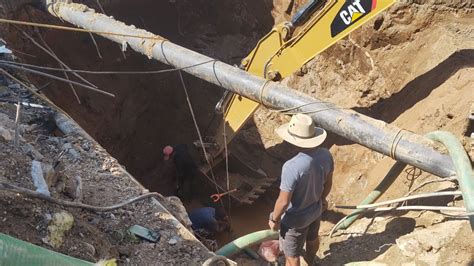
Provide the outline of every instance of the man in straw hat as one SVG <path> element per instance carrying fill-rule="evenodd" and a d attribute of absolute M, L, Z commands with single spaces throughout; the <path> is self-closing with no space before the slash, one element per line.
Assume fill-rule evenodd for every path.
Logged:
<path fill-rule="evenodd" d="M 332 174 L 334 167 L 333 159 L 328 149 L 322 148 L 317 148 L 325 139 L 327 134 L 324 129 L 316 127 L 311 117 L 304 114 L 297 114 L 292 117 L 290 122 L 278 128 L 276 132 L 283 140 L 297 147 L 296 155 L 283 165 L 279 196 L 275 203 L 274 209 L 269 218 L 269 227 L 273 230 L 280 228 L 279 245 L 286 258 L 286 265 L 300 265 L 300 256 L 303 256 L 309 265 L 313 263 L 319 244 L 318 234 L 320 222 L 320 217 L 323 211 L 323 205 L 332 185 Z M 306 242 L 306 253 L 303 255 L 303 247 Z"/>

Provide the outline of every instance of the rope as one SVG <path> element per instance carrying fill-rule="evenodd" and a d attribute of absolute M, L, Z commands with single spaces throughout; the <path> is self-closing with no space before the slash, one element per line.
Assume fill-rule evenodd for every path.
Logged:
<path fill-rule="evenodd" d="M 0 23 L 4 23 L 18 25 L 30 26 L 34 26 L 42 28 L 54 29 L 68 31 L 88 33 L 93 33 L 101 35 L 119 36 L 124 37 L 144 39 L 155 40 L 164 40 L 164 38 L 156 35 L 150 36 L 138 35 L 118 33 L 101 31 L 97 31 L 78 28 L 62 26 L 50 24 L 39 23 L 23 21 L 13 20 L 0 18 Z"/>

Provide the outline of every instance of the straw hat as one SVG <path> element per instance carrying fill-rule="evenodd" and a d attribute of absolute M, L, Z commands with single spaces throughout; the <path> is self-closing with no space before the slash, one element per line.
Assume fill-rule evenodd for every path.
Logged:
<path fill-rule="evenodd" d="M 297 114 L 292 116 L 290 122 L 283 125 L 276 129 L 276 133 L 284 140 L 296 146 L 303 148 L 313 148 L 318 146 L 323 143 L 326 138 L 327 134 L 325 130 L 321 128 L 315 126 L 313 121 L 311 117 L 307 115 L 303 114 Z"/>

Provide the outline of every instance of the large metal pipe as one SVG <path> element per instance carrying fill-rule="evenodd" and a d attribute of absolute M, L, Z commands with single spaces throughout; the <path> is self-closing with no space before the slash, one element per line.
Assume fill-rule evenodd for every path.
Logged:
<path fill-rule="evenodd" d="M 254 76 L 240 69 L 182 47 L 144 30 L 125 24 L 105 15 L 98 13 L 84 5 L 50 0 L 46 0 L 48 9 L 51 14 L 79 27 L 98 32 L 108 32 L 124 34 L 129 36 L 123 36 L 100 34 L 104 37 L 130 47 L 136 51 L 176 68 L 183 68 L 185 72 L 270 107 L 279 109 L 300 106 L 299 110 L 304 112 L 315 111 L 310 114 L 316 123 L 327 130 L 364 146 L 431 173 L 443 177 L 455 174 L 453 163 L 449 157 L 440 153 L 433 148 L 433 141 L 408 131 L 402 130 L 386 123 L 363 115 L 351 110 L 339 108 L 333 104 L 322 101 L 301 93 L 275 82 L 269 82 L 260 77 Z M 203 62 L 209 62 L 190 68 L 185 67 Z M 148 38 L 136 38 L 129 35 L 138 35 L 145 36 Z"/>

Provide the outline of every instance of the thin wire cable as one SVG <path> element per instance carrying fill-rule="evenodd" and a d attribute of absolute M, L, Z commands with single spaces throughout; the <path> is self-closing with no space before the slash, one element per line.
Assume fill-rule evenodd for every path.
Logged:
<path fill-rule="evenodd" d="M 5 75 L 9 77 L 11 79 L 15 81 L 21 85 L 26 88 L 31 89 L 30 86 L 27 85 L 23 82 L 16 78 L 12 75 L 2 68 L 0 68 L 0 72 L 1 72 Z"/>
<path fill-rule="evenodd" d="M 72 69 L 67 65 L 66 65 L 64 61 L 60 59 L 57 55 L 49 45 L 43 37 L 38 28 L 36 28 L 34 29 L 36 34 L 42 43 L 43 45 L 49 52 L 48 54 L 52 56 L 59 64 L 62 68 L 68 69 Z M 84 78 L 78 74 L 73 72 L 72 74 L 77 77 L 77 78 L 90 86 L 91 86 L 95 88 L 99 88 L 96 85 Z M 25 35 L 27 33 L 23 31 Z"/>
<path fill-rule="evenodd" d="M 5 70 L 1 68 L 0 67 L 0 72 L 1 72 L 6 76 L 15 81 L 21 85 L 29 90 L 31 94 L 32 95 L 27 96 L 28 97 L 32 97 L 30 96 L 34 95 L 45 102 L 49 104 L 52 108 L 53 109 L 70 119 L 73 120 L 65 111 L 48 98 L 44 96 L 45 95 L 39 93 L 40 90 L 45 88 L 51 83 L 48 83 L 42 87 L 37 91 L 33 85 L 28 81 L 30 85 L 26 85 L 25 82 L 19 80 Z"/>
<path fill-rule="evenodd" d="M 98 75 L 121 74 L 131 74 L 129 75 L 138 74 L 158 74 L 178 71 L 179 70 L 183 70 L 195 67 L 216 61 L 216 59 L 211 59 L 213 60 L 208 60 L 203 62 L 179 68 L 173 68 L 161 70 L 145 71 L 99 71 L 81 70 L 67 69 L 66 72 L 72 72 L 86 74 Z M 0 60 L 0 63 L 5 64 L 9 64 L 38 69 L 47 70 L 52 71 L 63 72 L 63 70 L 58 68 L 49 67 L 30 64 L 25 63 L 13 62 L 4 60 Z"/>
<path fill-rule="evenodd" d="M 196 130 L 198 135 L 199 140 L 201 144 L 204 154 L 205 159 L 209 166 L 211 170 L 211 174 L 213 181 L 214 185 L 216 185 L 216 189 L 217 193 L 219 193 L 219 189 L 218 188 L 216 179 L 212 170 L 212 166 L 209 160 L 202 136 L 198 125 L 189 95 L 181 71 L 178 71 L 179 76 L 184 90 L 187 102 L 194 124 Z"/>
<path fill-rule="evenodd" d="M 96 0 L 96 2 L 99 8 L 104 15 L 106 13 L 99 0 Z"/>
<path fill-rule="evenodd" d="M 312 114 L 321 112 L 331 110 L 351 110 L 351 108 L 335 107 L 331 108 L 322 109 L 314 110 L 303 111 L 295 112 L 286 112 L 282 114 L 288 115 L 305 114 Z"/>
<path fill-rule="evenodd" d="M 382 208 L 370 209 L 360 210 L 360 212 L 353 213 L 346 216 L 333 226 L 329 234 L 330 239 L 336 230 L 337 230 L 338 226 L 352 216 L 356 215 L 360 215 L 361 213 L 374 212 L 398 211 L 402 210 L 411 211 L 427 211 L 425 210 L 434 211 L 439 211 L 442 215 L 451 216 L 459 216 L 464 217 L 469 216 L 473 214 L 472 212 L 466 212 L 465 208 L 452 207 L 438 206 L 405 206 L 401 207 L 386 207 Z M 442 211 L 447 211 L 460 212 L 455 215 L 443 213 Z"/>
<path fill-rule="evenodd" d="M 353 206 L 336 206 L 336 208 L 355 209 L 368 209 L 375 208 L 380 206 L 389 205 L 395 203 L 403 202 L 411 200 L 418 199 L 436 197 L 444 196 L 457 195 L 462 195 L 460 191 L 444 191 L 440 192 L 428 193 L 399 198 L 377 203 L 361 205 Z"/>
<path fill-rule="evenodd" d="M 272 109 L 272 111 L 279 112 L 283 113 L 298 109 L 304 107 L 315 104 L 320 104 L 320 103 L 324 104 L 328 107 L 329 107 L 326 102 L 322 101 L 315 101 L 308 103 L 299 105 L 294 107 L 283 109 Z"/>
<path fill-rule="evenodd" d="M 103 59 L 102 55 L 99 48 L 98 44 L 95 39 L 95 38 L 92 33 L 89 33 L 89 34 L 94 46 L 95 46 L 96 51 L 99 58 L 99 59 Z"/>
<path fill-rule="evenodd" d="M 63 82 L 70 83 L 97 92 L 108 96 L 115 97 L 115 95 L 111 93 L 97 89 L 93 87 L 77 82 L 64 79 L 53 75 L 30 69 L 19 66 L 10 65 L 6 66 L 5 64 L 2 65 L 5 67 L 21 70 L 35 74 L 39 75 L 58 80 Z"/>
<path fill-rule="evenodd" d="M 460 212 L 460 215 L 467 215 L 466 209 L 461 207 L 457 207 L 437 206 L 404 206 L 400 207 L 384 207 L 372 209 L 367 209 L 367 211 L 372 212 L 379 212 L 395 210 L 405 210 L 414 211 L 412 210 L 424 211 L 428 210 L 429 211 L 445 211 Z"/>
<path fill-rule="evenodd" d="M 422 174 L 423 173 L 422 170 L 415 167 L 409 167 L 409 168 L 405 170 L 406 176 L 406 178 L 409 183 L 408 187 L 408 191 L 410 191 L 416 179 L 418 179 Z"/>
<path fill-rule="evenodd" d="M 74 86 L 70 83 L 69 84 L 69 85 L 79 105 L 83 104 L 82 103 L 76 90 Z M 64 75 L 66 79 L 70 81 L 69 75 L 66 73 L 68 72 L 64 72 Z M 62 64 L 61 67 L 63 67 Z"/>
<path fill-rule="evenodd" d="M 208 164 L 209 165 L 211 174 L 212 180 L 210 180 L 215 186 L 216 192 L 219 193 L 219 186 L 215 177 L 212 167 L 211 163 L 209 160 L 207 152 L 204 143 L 195 115 L 192 105 L 183 76 L 181 70 L 178 71 L 178 72 L 186 98 L 188 105 L 194 124 L 195 127 L 203 150 L 205 159 Z M 220 203 L 227 217 L 228 217 L 228 215 L 224 205 L 222 201 L 220 201 Z"/>
<path fill-rule="evenodd" d="M 226 178 L 227 191 L 230 191 L 230 184 L 229 169 L 228 148 L 227 144 L 226 125 L 225 116 L 223 116 L 223 124 L 224 122 L 223 129 L 224 146 L 225 156 Z M 229 225 L 232 226 L 231 211 L 231 199 L 230 194 L 229 192 L 228 209 L 228 215 Z"/>
<path fill-rule="evenodd" d="M 70 69 L 69 67 L 65 65 L 65 63 L 61 60 L 59 58 L 54 52 L 51 47 L 50 47 L 42 36 L 37 28 L 35 28 L 35 31 L 42 43 L 43 43 L 44 47 L 35 42 L 31 36 L 29 36 L 30 40 L 31 40 L 40 48 L 52 57 L 57 61 L 61 69 L 65 70 L 66 69 Z M 73 84 L 72 83 L 68 83 L 77 101 L 80 105 L 82 104 L 78 94 Z M 98 87 L 94 84 L 93 84 L 76 73 L 72 74 L 77 77 L 84 82 L 89 85 L 96 88 Z M 63 74 L 67 80 L 71 80 L 66 72 L 63 71 Z M 27 32 L 23 32 L 24 35 L 28 36 Z"/>
<path fill-rule="evenodd" d="M 432 180 L 424 182 L 414 188 L 410 191 L 405 194 L 404 197 L 409 196 L 417 190 L 429 184 L 433 183 L 444 182 L 448 182 L 455 181 L 458 179 L 455 177 L 447 177 L 449 178 L 445 178 L 436 180 Z"/>
<path fill-rule="evenodd" d="M 43 42 L 44 46 L 38 43 L 34 38 L 24 31 L 17 27 L 15 28 L 19 31 L 35 45 L 46 53 L 67 69 L 70 69 L 63 61 L 59 59 L 46 42 L 42 37 L 38 30 L 36 32 L 42 42 Z M 97 88 L 97 86 L 93 84 L 76 73 L 74 73 L 75 76 L 87 84 L 92 87 Z"/>

